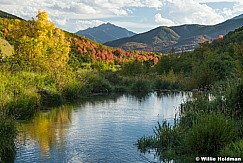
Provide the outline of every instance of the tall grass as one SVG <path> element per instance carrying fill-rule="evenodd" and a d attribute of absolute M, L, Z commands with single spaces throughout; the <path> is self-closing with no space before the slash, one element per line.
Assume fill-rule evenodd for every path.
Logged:
<path fill-rule="evenodd" d="M 211 113 L 209 114 L 200 115 L 196 120 L 194 120 L 191 128 L 185 136 L 186 152 L 189 153 L 196 155 L 217 155 L 220 150 L 233 141 L 235 141 L 238 134 L 237 133 L 237 127 L 235 121 L 227 117 L 220 113 Z"/>
<path fill-rule="evenodd" d="M 161 159 L 171 159 L 181 157 L 210 156 L 217 156 L 221 155 L 228 156 L 241 157 L 242 155 L 241 151 L 243 134 L 242 129 L 243 124 L 241 118 L 242 116 L 240 110 L 242 109 L 241 104 L 241 84 L 236 84 L 230 89 L 226 89 L 217 96 L 217 94 L 203 93 L 197 95 L 192 99 L 181 105 L 180 114 L 180 120 L 175 122 L 173 127 L 166 122 L 161 123 L 163 124 L 158 123 L 154 130 L 155 132 L 154 136 L 143 137 L 138 139 L 137 146 L 143 152 L 149 149 L 154 148 L 161 157 Z M 231 150 L 235 152 L 235 154 L 232 153 Z"/>
<path fill-rule="evenodd" d="M 243 158 L 243 139 L 240 140 L 235 142 L 233 142 L 229 144 L 220 151 L 219 155 L 223 157 L 227 156 L 230 157 L 239 157 Z"/>
<path fill-rule="evenodd" d="M 14 140 L 17 134 L 16 125 L 15 127 L 15 122 L 11 119 L 7 118 L 3 116 L 0 116 L 0 162 L 3 161 L 9 161 L 15 157 L 15 147 Z"/>

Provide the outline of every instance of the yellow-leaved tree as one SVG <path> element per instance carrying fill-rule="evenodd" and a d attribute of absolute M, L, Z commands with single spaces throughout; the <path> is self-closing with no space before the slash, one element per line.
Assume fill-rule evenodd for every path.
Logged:
<path fill-rule="evenodd" d="M 26 65 L 37 70 L 42 70 L 44 69 L 53 70 L 64 67 L 67 63 L 69 58 L 70 44 L 65 37 L 65 33 L 61 30 L 55 27 L 53 23 L 48 20 L 48 14 L 44 11 L 39 10 L 36 21 L 34 20 L 26 22 L 22 22 L 18 25 L 22 28 L 16 28 L 17 35 L 17 40 L 14 45 L 15 52 L 14 56 L 17 61 L 21 64 L 26 66 Z"/>

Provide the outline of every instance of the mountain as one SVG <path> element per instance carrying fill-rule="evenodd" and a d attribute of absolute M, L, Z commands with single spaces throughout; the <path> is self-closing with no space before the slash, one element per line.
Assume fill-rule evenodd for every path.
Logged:
<path fill-rule="evenodd" d="M 81 30 L 77 32 L 76 33 L 84 36 L 100 43 L 104 43 L 109 41 L 116 40 L 121 38 L 128 37 L 135 35 L 135 33 L 127 30 L 127 29 L 119 27 L 110 23 L 106 23 L 108 24 L 103 24 L 97 27 L 91 28 L 89 28 L 85 30 Z"/>
<path fill-rule="evenodd" d="M 240 15 L 233 18 L 234 19 L 242 19 L 243 18 L 243 14 Z"/>
<path fill-rule="evenodd" d="M 23 20 L 23 19 L 16 16 L 8 13 L 1 10 L 0 11 L 0 18 L 4 18 L 13 19 L 19 19 Z"/>
<path fill-rule="evenodd" d="M 231 31 L 233 31 L 238 28 L 243 26 L 243 14 L 238 16 L 221 23 L 214 25 L 207 25 L 189 24 L 177 26 L 167 27 L 159 27 L 147 32 L 135 35 L 131 37 L 124 38 L 108 42 L 104 45 L 115 47 L 120 47 L 126 50 L 134 50 L 153 51 L 157 51 L 167 53 L 174 49 L 178 52 L 183 51 L 189 51 L 194 49 L 200 43 L 207 41 L 211 41 L 219 37 L 219 35 L 225 35 Z"/>
<path fill-rule="evenodd" d="M 143 50 L 145 46 L 145 48 L 150 48 L 145 45 L 151 45 L 155 46 L 156 45 L 165 43 L 166 44 L 174 44 L 178 39 L 179 41 L 180 36 L 168 27 L 159 27 L 150 31 L 143 33 L 135 35 L 134 36 L 120 39 L 106 43 L 106 45 L 114 47 L 116 47 L 117 44 L 122 45 L 121 47 L 125 50 L 132 50 L 134 49 L 139 50 Z M 150 49 L 146 49 L 149 51 L 150 51 Z M 131 43 L 131 45 L 128 44 Z M 133 47 L 135 48 L 130 48 Z"/>

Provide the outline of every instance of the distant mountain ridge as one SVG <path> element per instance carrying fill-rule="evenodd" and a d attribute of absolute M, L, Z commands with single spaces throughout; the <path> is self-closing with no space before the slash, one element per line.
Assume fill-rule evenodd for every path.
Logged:
<path fill-rule="evenodd" d="M 121 38 L 128 37 L 135 35 L 136 33 L 127 30 L 127 29 L 114 25 L 110 23 L 106 23 L 108 24 L 101 24 L 100 26 L 86 29 L 87 30 L 81 30 L 77 32 L 76 33 L 84 36 L 100 43 L 104 43 L 110 41 L 116 40 Z"/>
<path fill-rule="evenodd" d="M 120 39 L 106 43 L 105 44 L 109 46 L 116 47 L 117 43 L 120 45 L 122 45 L 121 48 L 123 48 L 125 50 L 135 50 L 133 49 L 140 50 L 151 51 L 151 49 L 148 49 L 147 45 L 151 45 L 155 46 L 156 45 L 165 43 L 166 44 L 174 44 L 178 39 L 179 41 L 180 36 L 168 27 L 159 27 L 147 32 L 135 35 L 134 36 Z M 130 42 L 131 44 L 131 45 L 129 44 Z"/>
<path fill-rule="evenodd" d="M 167 53 L 173 49 L 177 51 L 177 52 L 182 51 L 189 51 L 194 49 L 200 43 L 207 41 L 211 41 L 219 37 L 219 35 L 225 35 L 231 31 L 243 26 L 243 14 L 215 25 L 207 25 L 189 24 L 177 26 L 167 27 L 158 27 L 147 32 L 135 35 L 131 37 L 124 38 L 108 42 L 104 45 L 115 47 L 120 47 L 126 50 L 136 50 L 153 51 L 157 51 Z"/>

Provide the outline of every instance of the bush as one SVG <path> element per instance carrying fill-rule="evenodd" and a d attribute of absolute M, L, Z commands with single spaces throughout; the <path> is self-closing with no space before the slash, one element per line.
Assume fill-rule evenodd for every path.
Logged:
<path fill-rule="evenodd" d="M 116 84 L 116 85 L 123 82 L 121 81 L 123 80 L 122 77 L 119 76 L 117 72 L 107 71 L 105 72 L 104 73 L 106 81 L 107 80 L 112 84 Z"/>
<path fill-rule="evenodd" d="M 148 93 L 150 90 L 150 85 L 148 81 L 141 79 L 136 79 L 132 85 L 131 88 L 132 93 Z"/>
<path fill-rule="evenodd" d="M 140 150 L 140 152 L 144 153 L 148 150 L 152 148 L 154 148 L 154 147 L 156 143 L 156 138 L 152 136 L 147 137 L 143 136 L 145 137 L 142 137 L 138 139 L 136 144 L 138 149 Z"/>
<path fill-rule="evenodd" d="M 234 121 L 224 116 L 223 114 L 219 113 L 209 113 L 211 114 L 207 114 L 201 115 L 195 120 L 193 122 L 192 127 L 185 138 L 187 153 L 189 153 L 197 155 L 211 155 L 216 154 L 227 145 L 233 141 L 234 141 L 237 135 L 237 128 Z"/>
<path fill-rule="evenodd" d="M 77 99 L 81 97 L 82 97 L 83 94 L 85 94 L 85 90 L 84 92 L 83 89 L 84 85 L 80 83 L 76 82 L 74 82 L 72 83 L 67 86 L 66 87 L 63 91 L 63 95 L 65 99 L 65 100 L 70 101 L 76 100 Z"/>
<path fill-rule="evenodd" d="M 101 77 L 97 76 L 92 76 L 88 77 L 88 79 L 87 88 L 88 86 L 91 93 L 102 93 L 102 92 L 106 93 L 110 92 L 111 88 L 111 86 L 108 81 Z"/>
<path fill-rule="evenodd" d="M 225 156 L 232 157 L 239 157 L 243 158 L 243 140 L 239 140 L 239 141 L 232 143 L 231 143 L 224 148 L 220 151 L 220 156 L 225 157 Z"/>
<path fill-rule="evenodd" d="M 170 87 L 171 83 L 169 81 L 158 79 L 156 79 L 153 85 L 154 88 L 154 89 L 161 90 L 170 89 Z"/>
<path fill-rule="evenodd" d="M 184 148 L 183 145 L 183 139 L 185 134 L 186 128 L 181 128 L 183 127 L 179 126 L 177 121 L 175 121 L 173 126 L 168 123 L 167 121 L 163 121 L 161 125 L 158 121 L 158 125 L 154 130 L 155 135 L 153 136 L 139 138 L 136 145 L 141 152 L 145 152 L 151 149 L 156 149 L 156 153 L 160 156 L 161 160 L 165 160 L 166 159 L 171 160 L 175 159 L 176 154 L 181 154 L 182 148 Z"/>
<path fill-rule="evenodd" d="M 164 121 L 162 124 L 158 123 L 158 127 L 156 127 L 154 131 L 155 133 L 155 135 L 158 140 L 156 143 L 156 147 L 159 148 L 161 149 L 159 150 L 169 150 L 174 149 L 179 147 L 181 140 L 181 138 L 183 134 L 181 133 L 181 129 L 176 123 L 174 126 L 170 125 L 167 121 Z"/>
<path fill-rule="evenodd" d="M 226 100 L 228 107 L 229 108 L 230 108 L 232 113 L 233 113 L 238 117 L 242 117 L 243 115 L 243 82 L 241 82 L 241 83 L 235 86 L 229 88 L 229 89 L 226 96 Z"/>
<path fill-rule="evenodd" d="M 50 107 L 57 106 L 61 105 L 64 101 L 63 97 L 61 93 L 56 91 L 50 91 L 50 93 L 41 93 L 41 97 L 40 102 L 41 106 Z"/>
<path fill-rule="evenodd" d="M 122 70 L 123 74 L 128 75 L 135 75 L 142 74 L 146 72 L 146 68 L 143 64 L 143 63 L 136 61 L 132 61 L 127 63 L 126 63 L 122 66 Z"/>
<path fill-rule="evenodd" d="M 38 102 L 38 97 L 26 95 L 22 95 L 20 96 L 15 98 L 7 104 L 6 108 L 8 111 L 8 115 L 17 119 L 21 119 L 22 120 L 31 118 L 36 112 L 39 105 Z"/>

